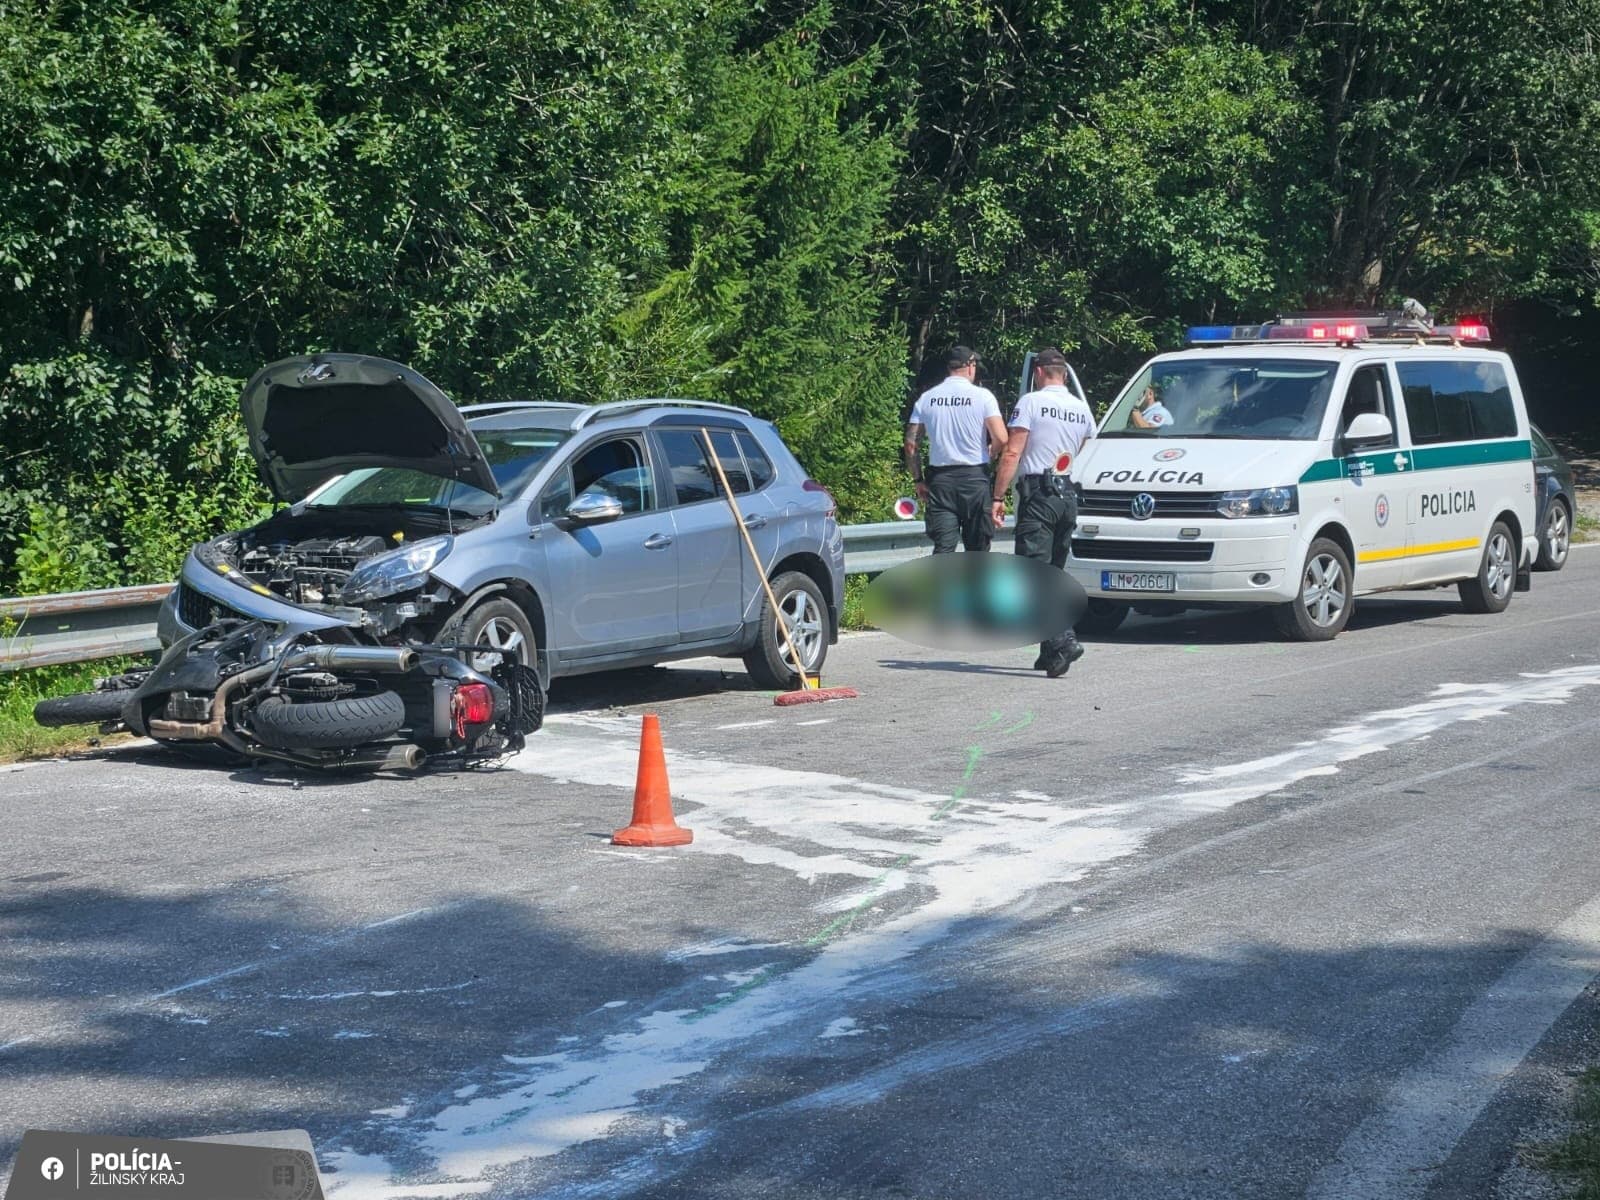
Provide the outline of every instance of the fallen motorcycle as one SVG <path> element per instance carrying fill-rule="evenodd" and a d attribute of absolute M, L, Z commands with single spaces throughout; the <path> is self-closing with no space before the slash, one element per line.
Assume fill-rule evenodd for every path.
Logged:
<path fill-rule="evenodd" d="M 515 653 L 482 645 L 405 643 L 397 645 L 323 640 L 331 631 L 298 629 L 262 620 L 222 619 L 172 644 L 153 668 L 98 680 L 94 692 L 43 700 L 35 706 L 35 721 L 46 726 L 97 723 L 103 733 L 128 730 L 180 749 L 201 749 L 246 760 L 280 761 L 320 769 L 414 769 L 428 763 L 470 764 L 514 753 L 543 721 L 544 695 L 536 671 L 518 662 Z"/>

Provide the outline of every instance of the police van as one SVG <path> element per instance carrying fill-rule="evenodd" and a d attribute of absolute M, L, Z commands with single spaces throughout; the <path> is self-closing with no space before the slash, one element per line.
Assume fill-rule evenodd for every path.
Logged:
<path fill-rule="evenodd" d="M 1268 604 L 1282 633 L 1295 640 L 1331 640 L 1345 627 L 1357 595 L 1454 583 L 1469 612 L 1499 612 L 1527 585 L 1538 546 L 1535 479 L 1528 417 L 1514 366 L 1506 354 L 1485 348 L 1490 332 L 1480 321 L 1438 326 L 1415 314 L 1286 315 L 1261 326 L 1191 328 L 1190 348 L 1152 358 L 1123 390 L 1072 468 L 1080 509 L 1068 569 L 1091 597 L 1082 631 L 1109 632 L 1133 606 L 1145 611 L 1212 605 Z"/>

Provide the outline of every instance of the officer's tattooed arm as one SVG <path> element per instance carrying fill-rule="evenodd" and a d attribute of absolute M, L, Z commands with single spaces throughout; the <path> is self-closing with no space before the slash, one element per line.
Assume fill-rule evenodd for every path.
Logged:
<path fill-rule="evenodd" d="M 927 487 L 923 477 L 919 444 L 923 426 L 913 422 L 907 426 L 903 450 L 904 466 L 913 479 L 916 493 L 920 499 L 927 500 Z"/>
<path fill-rule="evenodd" d="M 1001 456 L 994 483 L 992 510 L 992 518 L 997 528 L 1003 525 L 1006 495 L 1014 479 L 1029 437 L 1029 431 L 1021 428 L 1012 428 L 1004 451 Z"/>

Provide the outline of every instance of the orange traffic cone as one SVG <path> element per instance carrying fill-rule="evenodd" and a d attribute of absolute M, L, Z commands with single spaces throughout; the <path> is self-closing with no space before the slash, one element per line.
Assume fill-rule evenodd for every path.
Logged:
<path fill-rule="evenodd" d="M 670 846 L 690 843 L 694 837 L 692 831 L 678 826 L 674 819 L 658 718 L 655 714 L 644 714 L 642 721 L 640 749 L 632 822 L 628 827 L 614 832 L 612 844 L 634 846 Z"/>

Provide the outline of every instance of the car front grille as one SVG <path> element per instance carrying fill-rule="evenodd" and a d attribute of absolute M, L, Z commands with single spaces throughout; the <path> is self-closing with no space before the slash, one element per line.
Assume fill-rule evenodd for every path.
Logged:
<path fill-rule="evenodd" d="M 245 614 L 181 582 L 179 583 L 177 601 L 177 614 L 180 621 L 189 628 L 200 629 L 222 619 L 251 619 Z"/>
<path fill-rule="evenodd" d="M 1155 562 L 1208 562 L 1212 556 L 1214 543 L 1197 541 L 1122 540 L 1099 538 L 1073 538 L 1071 545 L 1072 556 L 1085 560 Z"/>
<path fill-rule="evenodd" d="M 1222 493 L 1212 492 L 1148 492 L 1156 504 L 1150 516 L 1156 518 L 1171 518 L 1216 516 Z M 1134 491 L 1086 491 L 1080 493 L 1078 510 L 1080 519 L 1087 517 L 1130 517 L 1132 499 L 1141 493 Z"/>

